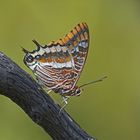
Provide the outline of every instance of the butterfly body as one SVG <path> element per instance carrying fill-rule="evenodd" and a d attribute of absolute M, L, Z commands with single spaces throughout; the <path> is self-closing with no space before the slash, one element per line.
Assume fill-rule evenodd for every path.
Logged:
<path fill-rule="evenodd" d="M 26 54 L 24 58 L 24 62 L 34 73 L 39 81 L 50 90 L 52 90 L 56 93 L 58 93 L 63 96 L 77 96 L 81 93 L 81 89 L 76 85 L 84 66 L 86 59 L 88 51 L 89 41 L 89 34 L 88 27 L 86 23 L 80 23 L 69 33 L 63 38 L 58 40 L 59 41 L 53 41 L 49 44 L 44 46 L 41 46 L 37 41 L 33 40 L 33 42 L 37 45 L 37 49 L 31 52 L 29 52 L 24 49 L 24 51 Z"/>

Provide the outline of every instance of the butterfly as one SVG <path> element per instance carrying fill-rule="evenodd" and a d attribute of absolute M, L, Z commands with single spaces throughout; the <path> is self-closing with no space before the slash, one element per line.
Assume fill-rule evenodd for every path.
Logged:
<path fill-rule="evenodd" d="M 63 96 L 76 96 L 80 95 L 81 91 L 81 89 L 76 85 L 84 66 L 87 57 L 89 45 L 89 31 L 88 27 L 86 23 L 80 23 L 63 38 L 56 41 L 53 41 L 47 45 L 43 46 L 39 44 L 36 40 L 33 40 L 37 47 L 37 49 L 30 52 L 24 49 L 23 50 L 26 54 L 23 61 L 24 61 L 25 65 L 31 69 L 36 76 L 38 80 L 39 81 L 50 90 L 52 90 L 56 93 L 58 93 Z"/>
<path fill-rule="evenodd" d="M 36 40 L 32 41 L 36 44 L 37 48 L 31 52 L 30 52 L 23 48 L 25 55 L 23 60 L 26 66 L 32 70 L 36 77 L 38 81 L 43 87 L 47 87 L 48 91 L 54 91 L 55 93 L 59 93 L 63 98 L 66 105 L 67 103 L 67 99 L 71 96 L 79 96 L 81 93 L 81 88 L 86 85 L 102 81 L 106 76 L 98 80 L 87 83 L 82 85 L 78 87 L 77 82 L 80 76 L 86 61 L 87 56 L 89 47 L 89 32 L 88 25 L 85 23 L 80 23 L 75 27 L 64 37 L 56 41 L 53 41 L 48 44 L 43 46 L 39 44 Z"/>

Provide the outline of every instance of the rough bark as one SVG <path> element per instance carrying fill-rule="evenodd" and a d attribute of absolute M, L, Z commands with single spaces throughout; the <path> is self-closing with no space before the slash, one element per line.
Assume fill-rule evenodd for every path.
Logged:
<path fill-rule="evenodd" d="M 63 109 L 60 115 L 59 113 L 60 109 L 60 106 L 55 103 L 50 97 L 34 79 L 28 74 L 9 58 L 7 56 L 0 52 L 0 94 L 5 96 L 9 98 L 24 110 L 33 121 L 39 125 L 51 136 L 53 140 L 95 140 L 95 138 L 86 133 Z"/>

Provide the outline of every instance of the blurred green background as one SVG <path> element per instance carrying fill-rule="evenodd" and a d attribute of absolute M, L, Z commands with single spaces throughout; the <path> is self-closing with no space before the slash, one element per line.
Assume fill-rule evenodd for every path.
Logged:
<path fill-rule="evenodd" d="M 72 97 L 66 109 L 73 117 L 86 131 L 100 140 L 140 140 L 140 73 L 140 2 L 137 0 L 90 0 L 72 0 L 68 1 L 64 0 L 59 1 L 55 0 L 8 0 L 0 2 L 0 51 L 2 51 L 29 73 L 33 75 L 31 71 L 24 65 L 22 60 L 24 55 L 19 46 L 22 46 L 29 50 L 35 49 L 34 44 L 30 41 L 33 39 L 37 39 L 43 45 L 53 40 L 59 39 L 71 30 L 74 26 L 83 21 L 89 25 L 90 33 L 90 48 L 86 64 L 84 70 L 78 83 L 79 85 L 96 79 L 107 74 L 108 78 L 101 83 L 85 87 L 83 94 L 79 97 Z M 31 119 L 15 104 L 6 97 L 0 96 L 0 140 L 29 140 L 33 139 L 36 140 L 52 140 L 41 128 L 31 121 Z M 52 93 L 53 98 L 59 103 L 61 101 L 60 96 Z"/>

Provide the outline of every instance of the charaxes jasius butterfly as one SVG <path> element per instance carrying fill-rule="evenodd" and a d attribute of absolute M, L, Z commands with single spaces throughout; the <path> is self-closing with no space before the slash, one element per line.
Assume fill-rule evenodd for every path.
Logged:
<path fill-rule="evenodd" d="M 87 57 L 89 45 L 89 32 L 88 27 L 86 23 L 80 23 L 70 32 L 63 38 L 56 41 L 53 41 L 47 45 L 43 46 L 39 44 L 36 40 L 33 40 L 37 47 L 37 49 L 30 52 L 24 49 L 23 50 L 26 54 L 24 58 L 24 61 L 25 65 L 29 67 L 33 72 L 36 76 L 39 82 L 50 90 L 55 91 L 53 92 L 58 93 L 64 97 L 64 102 L 67 103 L 67 97 L 72 96 L 76 96 L 80 95 L 81 91 L 81 87 L 85 85 L 78 87 L 76 84 L 79 78 L 84 66 Z M 97 81 L 101 81 L 103 79 L 101 79 Z"/>

